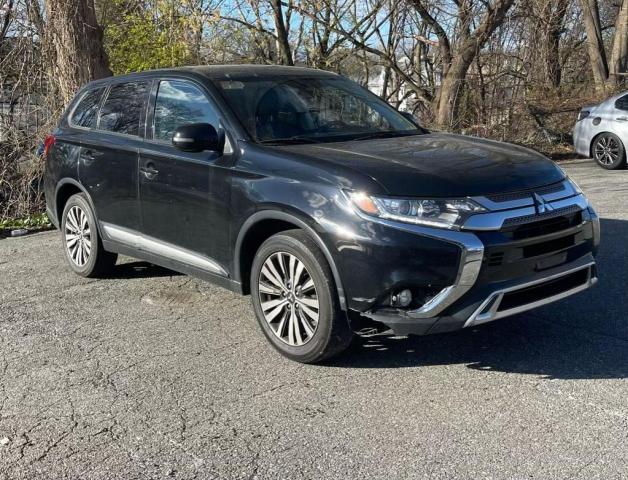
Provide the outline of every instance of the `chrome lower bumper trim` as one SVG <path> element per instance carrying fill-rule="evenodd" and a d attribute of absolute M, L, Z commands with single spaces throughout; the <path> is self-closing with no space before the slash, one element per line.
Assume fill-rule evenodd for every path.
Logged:
<path fill-rule="evenodd" d="M 409 318 L 430 318 L 438 315 L 464 295 L 475 284 L 481 269 L 484 252 L 484 247 L 482 242 L 474 235 L 477 242 L 468 240 L 464 243 L 458 244 L 462 250 L 459 270 L 454 285 L 447 287 L 441 291 L 429 301 L 419 308 L 408 312 Z"/>
<path fill-rule="evenodd" d="M 502 318 L 513 315 L 545 305 L 573 295 L 589 288 L 597 282 L 597 278 L 594 272 L 595 261 L 549 276 L 529 282 L 524 283 L 505 289 L 494 292 L 480 305 L 464 324 L 464 328 L 490 322 Z M 563 292 L 529 303 L 506 310 L 498 311 L 505 294 L 513 292 L 554 280 L 587 269 L 587 275 L 586 280 L 583 284 Z"/>

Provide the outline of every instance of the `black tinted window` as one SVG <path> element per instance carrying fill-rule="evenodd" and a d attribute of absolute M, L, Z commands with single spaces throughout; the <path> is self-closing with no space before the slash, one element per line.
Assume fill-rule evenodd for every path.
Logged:
<path fill-rule="evenodd" d="M 373 135 L 393 136 L 414 135 L 424 132 L 386 103 L 357 84 L 341 77 L 323 76 L 295 76 L 289 79 L 279 76 L 266 75 L 262 76 L 244 76 L 215 81 L 227 102 L 253 137 L 262 142 L 289 141 L 333 141 L 341 138 L 345 140 L 367 138 Z"/>
<path fill-rule="evenodd" d="M 87 92 L 79 102 L 72 115 L 70 122 L 72 125 L 84 127 L 88 128 L 92 128 L 96 126 L 99 104 L 103 93 L 106 87 L 101 87 Z"/>
<path fill-rule="evenodd" d="M 197 123 L 209 123 L 218 129 L 218 118 L 215 110 L 201 90 L 190 83 L 178 81 L 161 81 L 159 87 L 155 107 L 154 130 L 154 138 L 159 140 L 170 141 L 176 128 L 180 126 Z"/>
<path fill-rule="evenodd" d="M 138 135 L 141 116 L 146 100 L 148 93 L 148 84 L 144 82 L 133 82 L 113 85 L 101 110 L 99 128 L 104 130 L 132 135 Z"/>
<path fill-rule="evenodd" d="M 621 110 L 628 111 L 628 95 L 625 95 L 616 101 L 616 105 L 615 103 L 616 108 Z"/>

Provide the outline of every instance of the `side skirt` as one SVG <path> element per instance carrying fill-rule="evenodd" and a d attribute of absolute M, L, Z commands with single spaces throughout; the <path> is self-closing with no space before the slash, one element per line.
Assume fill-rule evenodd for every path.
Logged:
<path fill-rule="evenodd" d="M 113 241 L 103 239 L 103 246 L 105 250 L 116 253 L 135 258 L 184 274 L 203 280 L 227 289 L 235 293 L 243 295 L 242 287 L 241 283 L 235 280 L 199 269 L 164 257 Z"/>
<path fill-rule="evenodd" d="M 102 242 L 105 250 L 121 254 L 142 260 L 185 274 L 207 281 L 239 294 L 243 294 L 242 283 L 229 278 L 227 272 L 211 259 L 143 235 L 137 232 L 101 222 Z"/>

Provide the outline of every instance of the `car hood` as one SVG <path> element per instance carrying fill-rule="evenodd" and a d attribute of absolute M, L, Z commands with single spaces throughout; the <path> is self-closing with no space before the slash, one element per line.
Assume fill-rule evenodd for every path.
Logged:
<path fill-rule="evenodd" d="M 563 180 L 565 175 L 553 162 L 542 155 L 531 150 L 509 144 L 458 135 L 439 133 L 432 133 L 423 135 L 332 143 L 284 146 L 280 149 L 344 166 L 367 175 L 381 186 L 387 194 L 395 196 L 460 197 L 510 192 L 540 187 Z"/>

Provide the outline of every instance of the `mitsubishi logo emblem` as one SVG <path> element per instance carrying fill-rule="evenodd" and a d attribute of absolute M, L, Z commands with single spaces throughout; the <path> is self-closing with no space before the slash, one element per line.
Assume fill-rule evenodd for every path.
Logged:
<path fill-rule="evenodd" d="M 542 214 L 554 210 L 554 208 L 548 203 L 539 195 L 537 193 L 533 193 L 533 199 L 535 204 L 535 208 L 537 212 L 537 214 Z"/>

